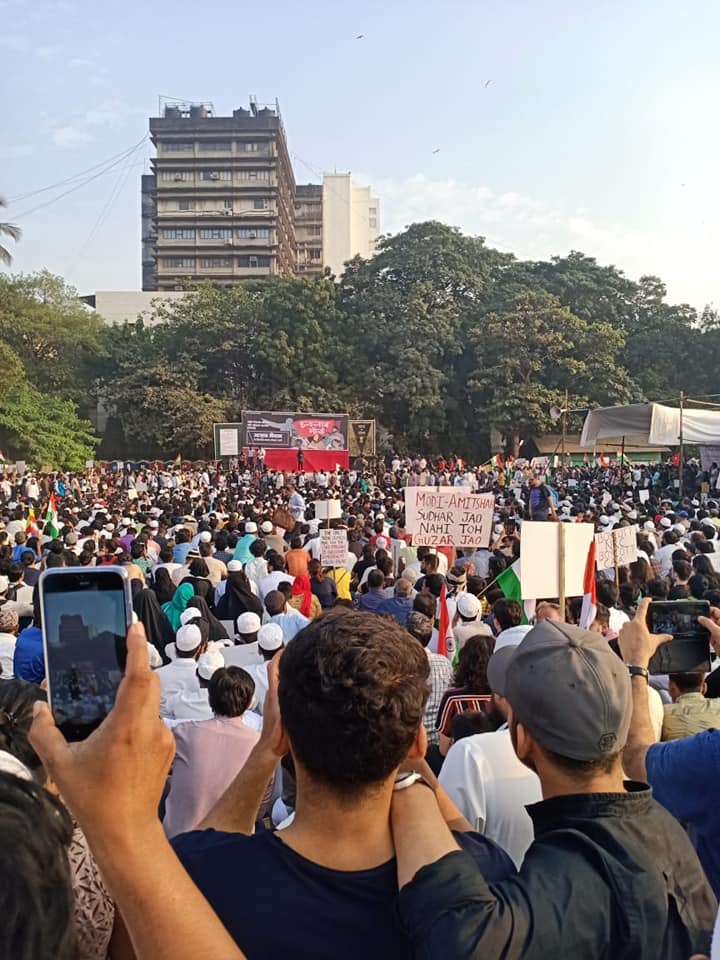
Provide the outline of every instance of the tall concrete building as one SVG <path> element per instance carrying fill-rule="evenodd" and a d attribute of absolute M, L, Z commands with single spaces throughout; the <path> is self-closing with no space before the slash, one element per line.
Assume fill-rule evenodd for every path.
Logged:
<path fill-rule="evenodd" d="M 142 177 L 142 252 L 143 290 L 177 290 L 188 280 L 208 279 L 225 284 L 242 279 L 297 272 L 295 228 L 295 182 L 279 107 L 259 107 L 252 98 L 248 109 L 236 109 L 231 117 L 218 117 L 210 104 L 165 103 L 161 116 L 150 119 L 150 135 L 157 151 L 151 174 Z"/>
<path fill-rule="evenodd" d="M 297 256 L 298 274 L 303 275 L 320 275 L 323 271 L 323 187 L 319 184 L 306 184 L 296 186 L 295 209 L 295 228 L 297 247 Z"/>
<path fill-rule="evenodd" d="M 324 174 L 322 188 L 322 214 L 323 220 L 322 241 L 322 258 L 324 266 L 328 266 L 336 277 L 342 275 L 346 261 L 357 255 L 365 258 L 373 256 L 380 231 L 380 200 L 372 194 L 370 187 L 358 187 L 353 184 L 350 173 Z"/>

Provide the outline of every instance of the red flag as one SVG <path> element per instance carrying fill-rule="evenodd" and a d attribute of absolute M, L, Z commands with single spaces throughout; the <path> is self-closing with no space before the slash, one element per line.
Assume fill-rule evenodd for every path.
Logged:
<path fill-rule="evenodd" d="M 583 588 L 584 593 L 579 623 L 580 628 L 588 630 L 596 618 L 597 612 L 596 579 L 596 546 L 594 538 L 590 543 L 584 575 Z"/>
<path fill-rule="evenodd" d="M 607 457 L 602 453 L 599 456 L 599 463 L 601 467 L 606 468 L 609 464 Z"/>
<path fill-rule="evenodd" d="M 677 468 L 680 464 L 680 456 L 679 452 L 676 452 L 671 459 L 671 464 Z"/>
<path fill-rule="evenodd" d="M 440 608 L 439 615 L 438 632 L 437 653 L 443 656 L 447 656 L 447 634 L 449 627 L 449 617 L 447 605 L 447 587 L 443 583 L 439 600 Z"/>

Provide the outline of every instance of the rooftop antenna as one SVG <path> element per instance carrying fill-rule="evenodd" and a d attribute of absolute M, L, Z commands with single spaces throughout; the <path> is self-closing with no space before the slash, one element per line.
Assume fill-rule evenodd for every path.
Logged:
<path fill-rule="evenodd" d="M 250 110 L 253 116 L 257 116 L 257 106 L 258 108 L 257 100 L 257 96 L 253 94 L 249 94 L 249 104 Z"/>

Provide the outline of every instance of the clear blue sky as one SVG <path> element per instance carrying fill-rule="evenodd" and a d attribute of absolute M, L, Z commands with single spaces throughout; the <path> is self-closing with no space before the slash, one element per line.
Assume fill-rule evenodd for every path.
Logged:
<path fill-rule="evenodd" d="M 298 183 L 317 179 L 321 170 L 352 170 L 357 182 L 370 182 L 381 197 L 382 230 L 394 232 L 413 220 L 437 217 L 524 257 L 545 257 L 578 249 L 621 267 L 632 277 L 655 272 L 667 282 L 670 298 L 698 305 L 720 301 L 718 287 L 720 126 L 718 122 L 720 6 L 715 0 L 575 0 L 313 0 L 265 0 L 261 3 L 115 0 L 0 0 L 0 53 L 3 114 L 0 123 L 0 194 L 11 198 L 59 181 L 132 146 L 144 136 L 159 95 L 211 100 L 222 114 L 256 94 L 261 101 L 279 97 Z M 12 204 L 9 214 L 25 231 L 14 260 L 17 271 L 47 268 L 68 277 L 80 290 L 139 289 L 139 178 L 151 150 L 146 143 L 127 165 L 34 214 L 22 215 L 61 191 L 56 190 Z"/>

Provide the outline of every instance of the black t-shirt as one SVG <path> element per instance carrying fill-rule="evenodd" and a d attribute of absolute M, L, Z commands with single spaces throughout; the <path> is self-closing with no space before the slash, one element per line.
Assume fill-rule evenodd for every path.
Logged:
<path fill-rule="evenodd" d="M 276 833 L 267 830 L 251 836 L 207 830 L 189 832 L 171 841 L 186 870 L 214 909 L 232 937 L 250 960 L 276 960 L 285 956 L 298 960 L 399 960 L 410 956 L 410 944 L 400 925 L 397 912 L 397 877 L 395 860 L 369 870 L 348 872 L 328 869 L 302 857 L 281 841 Z M 510 878 L 516 870 L 505 852 L 480 834 L 456 834 L 457 841 L 474 855 L 488 883 Z"/>

